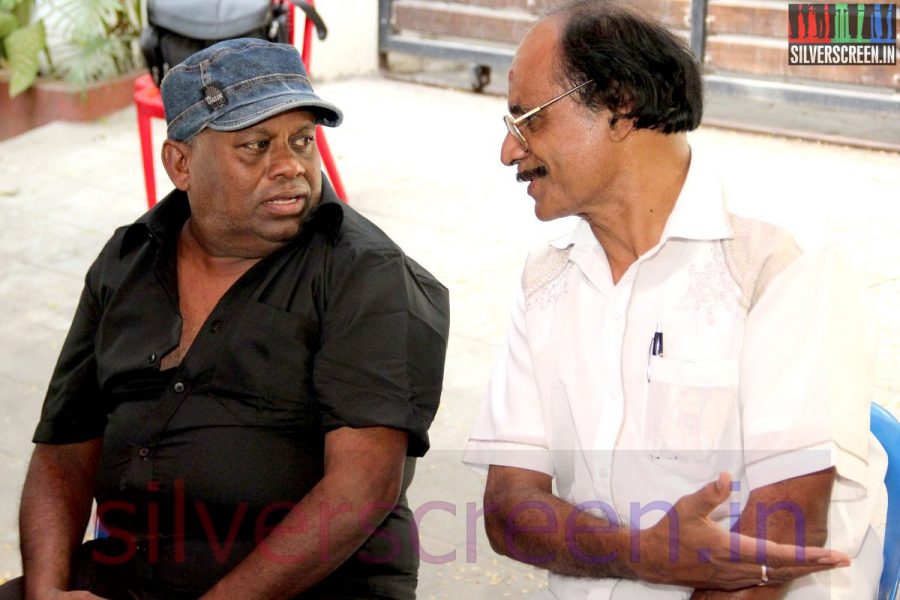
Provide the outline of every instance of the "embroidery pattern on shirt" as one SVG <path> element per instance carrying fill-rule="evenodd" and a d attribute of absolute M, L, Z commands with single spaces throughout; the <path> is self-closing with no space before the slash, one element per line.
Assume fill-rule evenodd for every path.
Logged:
<path fill-rule="evenodd" d="M 735 237 L 727 239 L 722 242 L 725 263 L 732 277 L 741 289 L 741 304 L 747 310 L 751 309 L 773 279 L 802 254 L 802 251 L 789 233 L 774 225 L 729 214 L 729 219 Z"/>
<path fill-rule="evenodd" d="M 705 317 L 707 324 L 714 325 L 718 314 L 731 314 L 736 309 L 740 302 L 738 295 L 739 291 L 733 283 L 725 259 L 724 252 L 719 244 L 710 244 L 708 261 L 691 263 L 687 270 L 688 274 L 688 282 L 686 292 L 679 304 L 679 309 L 702 313 Z"/>
<path fill-rule="evenodd" d="M 569 260 L 569 254 L 570 248 L 560 249 L 549 246 L 531 253 L 528 258 L 522 277 L 522 285 L 525 297 L 525 307 L 526 311 L 536 308 L 544 308 L 552 306 L 567 293 L 567 276 L 571 267 Z"/>

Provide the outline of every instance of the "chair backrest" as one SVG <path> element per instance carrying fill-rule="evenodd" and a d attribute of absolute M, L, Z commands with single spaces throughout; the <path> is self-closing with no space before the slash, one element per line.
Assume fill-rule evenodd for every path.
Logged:
<path fill-rule="evenodd" d="M 140 46 L 154 82 L 158 86 L 167 71 L 196 52 L 222 40 L 240 37 L 252 37 L 294 45 L 294 10 L 297 6 L 303 11 L 305 19 L 303 44 L 301 53 L 305 68 L 309 71 L 313 28 L 321 39 L 326 39 L 327 29 L 312 0 L 148 0 L 147 24 L 141 34 Z"/>
<path fill-rule="evenodd" d="M 889 412 L 873 402 L 871 409 L 871 431 L 886 450 L 888 457 L 888 469 L 885 479 L 888 495 L 888 512 L 884 543 L 884 563 L 878 596 L 878 600 L 896 600 L 898 596 L 898 585 L 900 585 L 900 422 Z"/>

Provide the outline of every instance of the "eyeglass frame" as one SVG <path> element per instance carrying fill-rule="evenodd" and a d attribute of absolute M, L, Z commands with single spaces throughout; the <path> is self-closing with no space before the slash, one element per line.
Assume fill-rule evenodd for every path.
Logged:
<path fill-rule="evenodd" d="M 515 118 L 508 114 L 503 116 L 503 120 L 509 132 L 525 151 L 529 152 L 529 146 L 525 138 L 518 125 L 528 120 L 544 109 L 594 81 L 590 79 L 576 86 L 571 89 Z"/>

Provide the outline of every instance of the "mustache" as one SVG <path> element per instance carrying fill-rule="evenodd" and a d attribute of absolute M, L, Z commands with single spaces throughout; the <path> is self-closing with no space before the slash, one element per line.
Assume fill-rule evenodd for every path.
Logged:
<path fill-rule="evenodd" d="M 546 176 L 548 173 L 548 169 L 542 165 L 516 174 L 516 180 L 519 182 L 528 182 L 534 179 Z"/>

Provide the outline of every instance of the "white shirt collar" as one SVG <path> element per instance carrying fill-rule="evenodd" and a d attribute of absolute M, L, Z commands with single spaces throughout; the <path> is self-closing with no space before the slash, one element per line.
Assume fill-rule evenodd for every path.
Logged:
<path fill-rule="evenodd" d="M 712 167 L 709 160 L 692 148 L 690 167 L 681 191 L 663 230 L 660 243 L 675 238 L 698 240 L 715 240 L 732 238 L 733 234 L 727 214 L 721 182 L 716 171 Z"/>
<path fill-rule="evenodd" d="M 670 239 L 713 240 L 733 238 L 733 234 L 727 214 L 721 182 L 717 174 L 703 155 L 692 148 L 691 162 L 688 173 L 678 198 L 666 223 L 658 247 Z M 573 246 L 589 245 L 594 246 L 598 244 L 586 220 L 581 219 L 572 231 L 549 242 L 553 247 L 561 250 Z"/>

